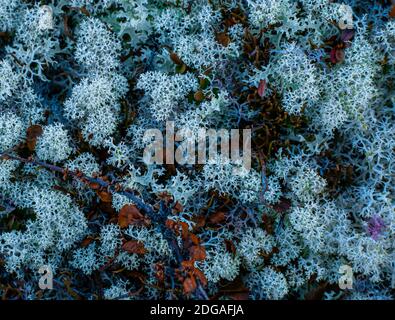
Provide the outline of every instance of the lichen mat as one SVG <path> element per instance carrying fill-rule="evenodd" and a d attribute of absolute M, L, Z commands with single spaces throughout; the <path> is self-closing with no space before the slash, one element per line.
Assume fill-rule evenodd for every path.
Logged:
<path fill-rule="evenodd" d="M 91 300 L 281 300 L 310 299 L 321 300 L 390 300 L 394 298 L 395 276 L 394 230 L 395 222 L 395 130 L 394 119 L 395 5 L 391 1 L 263 0 L 98 0 L 44 1 L 0 0 L 0 294 L 3 299 L 42 300 L 86 299 Z M 181 309 L 165 309 L 180 314 Z"/>

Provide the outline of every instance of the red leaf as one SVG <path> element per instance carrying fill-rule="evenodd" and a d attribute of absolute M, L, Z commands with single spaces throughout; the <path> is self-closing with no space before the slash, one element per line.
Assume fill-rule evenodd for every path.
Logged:
<path fill-rule="evenodd" d="M 189 249 L 190 253 L 191 259 L 196 260 L 204 260 L 206 257 L 206 253 L 205 248 L 201 246 L 196 245 L 194 246 L 193 246 Z"/>
<path fill-rule="evenodd" d="M 225 47 L 227 47 L 229 45 L 230 41 L 230 38 L 225 32 L 221 32 L 216 35 L 216 37 L 217 41 L 222 45 Z"/>
<path fill-rule="evenodd" d="M 334 64 L 339 63 L 344 61 L 345 55 L 344 50 L 342 49 L 336 48 L 332 48 L 330 54 L 330 61 Z"/>
<path fill-rule="evenodd" d="M 183 62 L 175 52 L 171 52 L 170 55 L 171 60 L 176 64 L 179 65 L 183 65 Z"/>
<path fill-rule="evenodd" d="M 224 239 L 226 250 L 234 255 L 236 254 L 236 248 L 234 244 L 231 240 L 226 239 L 225 241 Z"/>
<path fill-rule="evenodd" d="M 168 229 L 175 230 L 177 225 L 177 224 L 174 220 L 168 219 L 167 219 L 165 223 L 165 224 Z"/>
<path fill-rule="evenodd" d="M 193 244 L 198 245 L 200 241 L 199 240 L 199 239 L 195 234 L 189 233 L 189 238 Z"/>
<path fill-rule="evenodd" d="M 185 269 L 189 269 L 187 268 L 193 269 L 194 267 L 194 261 L 192 260 L 185 260 L 181 262 L 181 266 Z"/>
<path fill-rule="evenodd" d="M 343 62 L 345 57 L 345 55 L 344 50 L 338 49 L 337 51 L 336 49 L 336 54 L 335 54 L 337 62 Z"/>
<path fill-rule="evenodd" d="M 207 280 L 203 272 L 200 270 L 196 268 L 194 268 L 193 274 L 197 277 L 203 286 L 206 286 L 208 281 Z"/>
<path fill-rule="evenodd" d="M 39 125 L 31 125 L 27 130 L 27 139 L 26 137 L 27 146 L 30 151 L 34 151 L 38 137 L 42 135 L 43 131 L 42 127 Z"/>
<path fill-rule="evenodd" d="M 141 255 L 145 254 L 147 251 L 144 246 L 144 244 L 136 240 L 129 240 L 122 245 L 122 249 L 127 252 L 129 253 L 133 253 Z"/>
<path fill-rule="evenodd" d="M 283 198 L 281 198 L 279 203 L 275 204 L 273 207 L 273 209 L 279 213 L 282 213 L 288 210 L 291 206 L 291 201 L 287 199 Z"/>
<path fill-rule="evenodd" d="M 137 225 L 143 225 L 147 226 L 150 222 L 148 218 L 143 215 L 137 208 L 135 205 L 124 205 L 120 211 L 118 218 L 118 224 L 121 228 L 125 228 L 132 224 Z"/>
<path fill-rule="evenodd" d="M 99 184 L 95 182 L 91 182 L 93 183 L 89 183 L 90 188 L 94 190 L 98 190 L 100 188 L 100 184 Z"/>
<path fill-rule="evenodd" d="M 111 193 L 110 193 L 106 191 L 97 191 L 97 193 L 101 201 L 108 203 L 112 201 L 112 197 Z"/>
<path fill-rule="evenodd" d="M 330 60 L 333 64 L 337 63 L 336 54 L 336 49 L 334 48 L 332 48 L 330 54 Z"/>
<path fill-rule="evenodd" d="M 194 93 L 194 99 L 198 102 L 200 102 L 204 100 L 204 98 L 205 98 L 203 93 L 202 90 L 198 90 L 198 91 Z"/>
<path fill-rule="evenodd" d="M 194 224 L 195 222 L 194 227 L 195 231 L 196 230 L 205 226 L 206 222 L 206 220 L 205 216 L 201 215 L 197 216 L 194 216 L 193 219 Z"/>
<path fill-rule="evenodd" d="M 208 219 L 211 224 L 218 224 L 222 223 L 225 219 L 225 212 L 221 211 L 219 211 L 215 213 L 211 215 L 210 215 Z"/>
<path fill-rule="evenodd" d="M 249 300 L 249 295 L 248 291 L 246 292 L 239 292 L 231 294 L 228 296 L 233 300 L 240 301 Z"/>
<path fill-rule="evenodd" d="M 195 277 L 189 277 L 184 280 L 183 285 L 184 293 L 187 294 L 193 293 L 196 289 L 197 286 L 196 281 L 194 278 Z"/>
<path fill-rule="evenodd" d="M 259 84 L 258 89 L 257 91 L 259 96 L 262 97 L 264 96 L 266 88 L 266 80 L 261 80 Z"/>
<path fill-rule="evenodd" d="M 83 240 L 82 239 L 81 246 L 82 248 L 83 246 L 83 248 L 88 246 L 88 245 L 94 241 L 94 238 L 93 238 L 89 236 L 87 237 Z"/>
<path fill-rule="evenodd" d="M 181 225 L 182 233 L 182 239 L 185 240 L 187 239 L 189 233 L 189 229 L 188 224 L 184 222 L 180 222 L 179 224 Z"/>
<path fill-rule="evenodd" d="M 174 206 L 173 209 L 174 210 L 178 213 L 182 212 L 183 210 L 183 206 L 177 201 Z"/>
<path fill-rule="evenodd" d="M 394 4 L 391 9 L 389 15 L 391 18 L 395 18 L 395 4 Z"/>

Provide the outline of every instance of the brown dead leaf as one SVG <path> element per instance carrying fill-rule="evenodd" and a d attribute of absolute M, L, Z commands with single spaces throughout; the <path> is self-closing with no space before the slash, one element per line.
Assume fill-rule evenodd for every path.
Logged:
<path fill-rule="evenodd" d="M 74 40 L 73 37 L 71 29 L 69 26 L 70 20 L 69 22 L 70 18 L 70 17 L 66 15 L 64 16 L 63 17 L 63 24 L 64 34 L 72 40 Z"/>
<path fill-rule="evenodd" d="M 112 201 L 112 197 L 111 193 L 110 193 L 106 191 L 97 191 L 97 193 L 99 197 L 102 200 L 100 201 L 106 202 L 108 203 Z"/>
<path fill-rule="evenodd" d="M 84 6 L 80 8 L 81 13 L 82 13 L 87 16 L 90 17 L 90 13 L 89 12 L 85 6 Z"/>
<path fill-rule="evenodd" d="M 206 252 L 204 247 L 197 245 L 193 245 L 189 250 L 191 259 L 201 261 L 199 260 L 204 260 L 206 257 Z"/>
<path fill-rule="evenodd" d="M 177 225 L 177 224 L 174 220 L 168 219 L 167 219 L 165 223 L 165 226 L 169 229 L 176 231 Z"/>
<path fill-rule="evenodd" d="M 190 294 L 194 292 L 195 291 L 197 286 L 196 281 L 194 277 L 188 277 L 184 280 L 183 285 L 184 293 L 186 294 Z"/>
<path fill-rule="evenodd" d="M 195 234 L 189 233 L 189 238 L 194 245 L 199 245 L 200 241 L 198 237 Z"/>
<path fill-rule="evenodd" d="M 259 84 L 257 92 L 260 97 L 263 97 L 265 93 L 266 87 L 266 80 L 261 80 Z"/>
<path fill-rule="evenodd" d="M 216 34 L 216 38 L 219 44 L 220 43 L 222 45 L 226 47 L 228 46 L 230 42 L 230 38 L 226 32 L 221 32 Z"/>
<path fill-rule="evenodd" d="M 27 130 L 27 136 L 26 140 L 27 146 L 30 151 L 34 151 L 38 137 L 42 135 L 43 131 L 42 127 L 39 125 L 31 125 Z"/>
<path fill-rule="evenodd" d="M 239 292 L 231 294 L 228 296 L 233 300 L 240 301 L 249 300 L 249 292 L 247 291 L 245 292 Z"/>
<path fill-rule="evenodd" d="M 177 201 L 174 206 L 173 209 L 176 213 L 181 213 L 183 210 L 183 206 Z"/>
<path fill-rule="evenodd" d="M 230 240 L 224 240 L 225 244 L 226 250 L 234 255 L 236 254 L 236 247 L 232 241 Z"/>
<path fill-rule="evenodd" d="M 176 64 L 181 66 L 182 64 L 183 66 L 183 62 L 175 52 L 171 52 L 170 55 L 171 60 Z"/>
<path fill-rule="evenodd" d="M 94 190 L 96 190 L 100 188 L 100 184 L 95 182 L 91 182 L 93 183 L 89 183 L 90 188 Z"/>
<path fill-rule="evenodd" d="M 179 224 L 181 227 L 181 233 L 182 231 L 181 235 L 183 240 L 185 241 L 187 238 L 189 234 L 189 229 L 188 224 L 184 222 L 180 222 Z"/>
<path fill-rule="evenodd" d="M 273 209 L 279 213 L 283 213 L 288 210 L 291 206 L 291 201 L 287 199 L 281 197 L 280 202 L 279 202 L 273 206 Z"/>
<path fill-rule="evenodd" d="M 147 251 L 145 248 L 143 243 L 136 240 L 129 240 L 122 245 L 122 249 L 127 252 L 129 253 L 133 253 L 141 255 L 145 254 Z"/>
<path fill-rule="evenodd" d="M 204 95 L 202 91 L 200 90 L 196 92 L 195 91 L 194 97 L 195 101 L 200 102 L 204 100 Z"/>
<path fill-rule="evenodd" d="M 193 269 L 194 267 L 194 261 L 192 260 L 185 260 L 181 262 L 181 266 L 185 269 Z"/>
<path fill-rule="evenodd" d="M 394 4 L 391 9 L 389 15 L 391 18 L 395 18 L 395 4 Z"/>
<path fill-rule="evenodd" d="M 83 246 L 83 248 L 88 246 L 88 245 L 94 241 L 94 238 L 90 236 L 86 237 L 83 241 L 82 239 L 81 246 L 82 248 Z"/>
<path fill-rule="evenodd" d="M 150 223 L 149 219 L 142 214 L 137 208 L 135 205 L 131 205 L 127 204 L 121 208 L 118 218 L 118 224 L 121 228 L 125 228 L 132 224 L 135 225 L 142 225 L 146 226 L 150 224 Z"/>
<path fill-rule="evenodd" d="M 196 278 L 200 281 L 203 286 L 206 286 L 208 282 L 207 279 L 202 271 L 196 268 L 195 267 L 193 273 Z"/>
<path fill-rule="evenodd" d="M 221 211 L 218 211 L 213 214 L 209 216 L 208 221 L 212 224 L 219 224 L 223 222 L 224 222 L 226 217 L 225 212 Z"/>
<path fill-rule="evenodd" d="M 204 215 L 200 215 L 198 216 L 194 216 L 192 220 L 193 220 L 194 224 L 193 229 L 196 230 L 197 230 L 205 226 L 206 222 L 206 217 Z"/>

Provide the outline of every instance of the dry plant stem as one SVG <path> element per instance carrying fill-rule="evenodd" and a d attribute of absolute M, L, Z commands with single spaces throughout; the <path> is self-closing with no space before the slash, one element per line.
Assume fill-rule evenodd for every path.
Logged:
<path fill-rule="evenodd" d="M 115 185 L 114 185 L 99 178 L 88 177 L 80 172 L 73 172 L 63 168 L 50 164 L 37 160 L 30 158 L 26 159 L 15 155 L 13 155 L 7 152 L 2 152 L 4 153 L 0 153 L 0 158 L 5 159 L 16 160 L 25 163 L 30 163 L 37 166 L 45 168 L 52 171 L 58 172 L 66 176 L 69 176 L 84 183 L 84 184 L 95 183 L 109 192 L 113 193 L 117 193 L 127 197 L 135 203 L 137 207 L 145 211 L 149 216 L 155 220 L 154 214 L 154 210 L 150 206 L 146 204 L 132 192 L 128 190 L 116 190 Z"/>
<path fill-rule="evenodd" d="M 6 151 L 1 153 L 0 154 L 0 159 L 7 160 L 16 160 L 24 163 L 28 163 L 56 172 L 60 173 L 66 177 L 69 176 L 86 184 L 96 183 L 109 192 L 113 193 L 117 193 L 127 197 L 135 203 L 139 209 L 141 209 L 145 211 L 154 222 L 160 220 L 160 215 L 154 213 L 153 208 L 146 204 L 129 190 L 120 190 L 114 186 L 114 185 L 99 178 L 95 178 L 87 176 L 79 172 L 68 171 L 67 169 L 30 158 L 25 158 L 15 155 L 10 154 L 10 153 Z M 182 260 L 179 248 L 174 238 L 170 236 L 166 236 L 166 232 L 163 234 L 175 252 L 179 264 L 181 264 Z M 196 293 L 199 299 L 209 300 L 208 296 L 198 279 Z"/>

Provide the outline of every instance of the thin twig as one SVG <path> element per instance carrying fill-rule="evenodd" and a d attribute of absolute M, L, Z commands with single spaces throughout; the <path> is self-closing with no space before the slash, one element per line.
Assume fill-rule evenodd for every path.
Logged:
<path fill-rule="evenodd" d="M 0 158 L 5 160 L 9 159 L 12 160 L 16 160 L 24 163 L 28 163 L 56 172 L 60 173 L 65 176 L 69 176 L 86 184 L 96 183 L 102 188 L 106 189 L 108 192 L 120 194 L 128 198 L 134 202 L 136 206 L 143 210 L 154 220 L 156 221 L 153 208 L 146 204 L 130 190 L 126 189 L 119 189 L 113 184 L 103 180 L 99 178 L 95 178 L 84 175 L 82 172 L 78 171 L 74 172 L 55 165 L 50 164 L 30 158 L 24 158 L 19 156 L 13 155 L 7 152 L 2 152 L 4 153 L 0 153 Z"/>
<path fill-rule="evenodd" d="M 162 232 L 164 237 L 168 242 L 174 253 L 178 264 L 181 265 L 182 259 L 181 253 L 176 240 L 169 230 L 163 230 L 164 226 L 164 221 L 170 212 L 168 208 L 161 203 L 160 214 L 155 213 L 152 207 L 146 204 L 130 190 L 126 189 L 120 189 L 120 187 L 111 183 L 98 178 L 90 177 L 85 175 L 79 171 L 70 171 L 67 169 L 51 164 L 37 160 L 34 160 L 32 157 L 26 158 L 14 155 L 6 151 L 1 153 L 0 154 L 0 159 L 7 160 L 16 160 L 24 163 L 28 163 L 56 172 L 60 173 L 65 177 L 69 176 L 76 180 L 80 181 L 87 185 L 96 183 L 101 187 L 112 193 L 117 193 L 125 196 L 133 201 L 136 205 L 138 207 L 146 212 L 153 221 L 157 222 L 161 222 Z M 208 296 L 199 280 L 197 278 L 197 288 L 195 293 L 199 296 L 197 297 L 208 300 Z"/>

